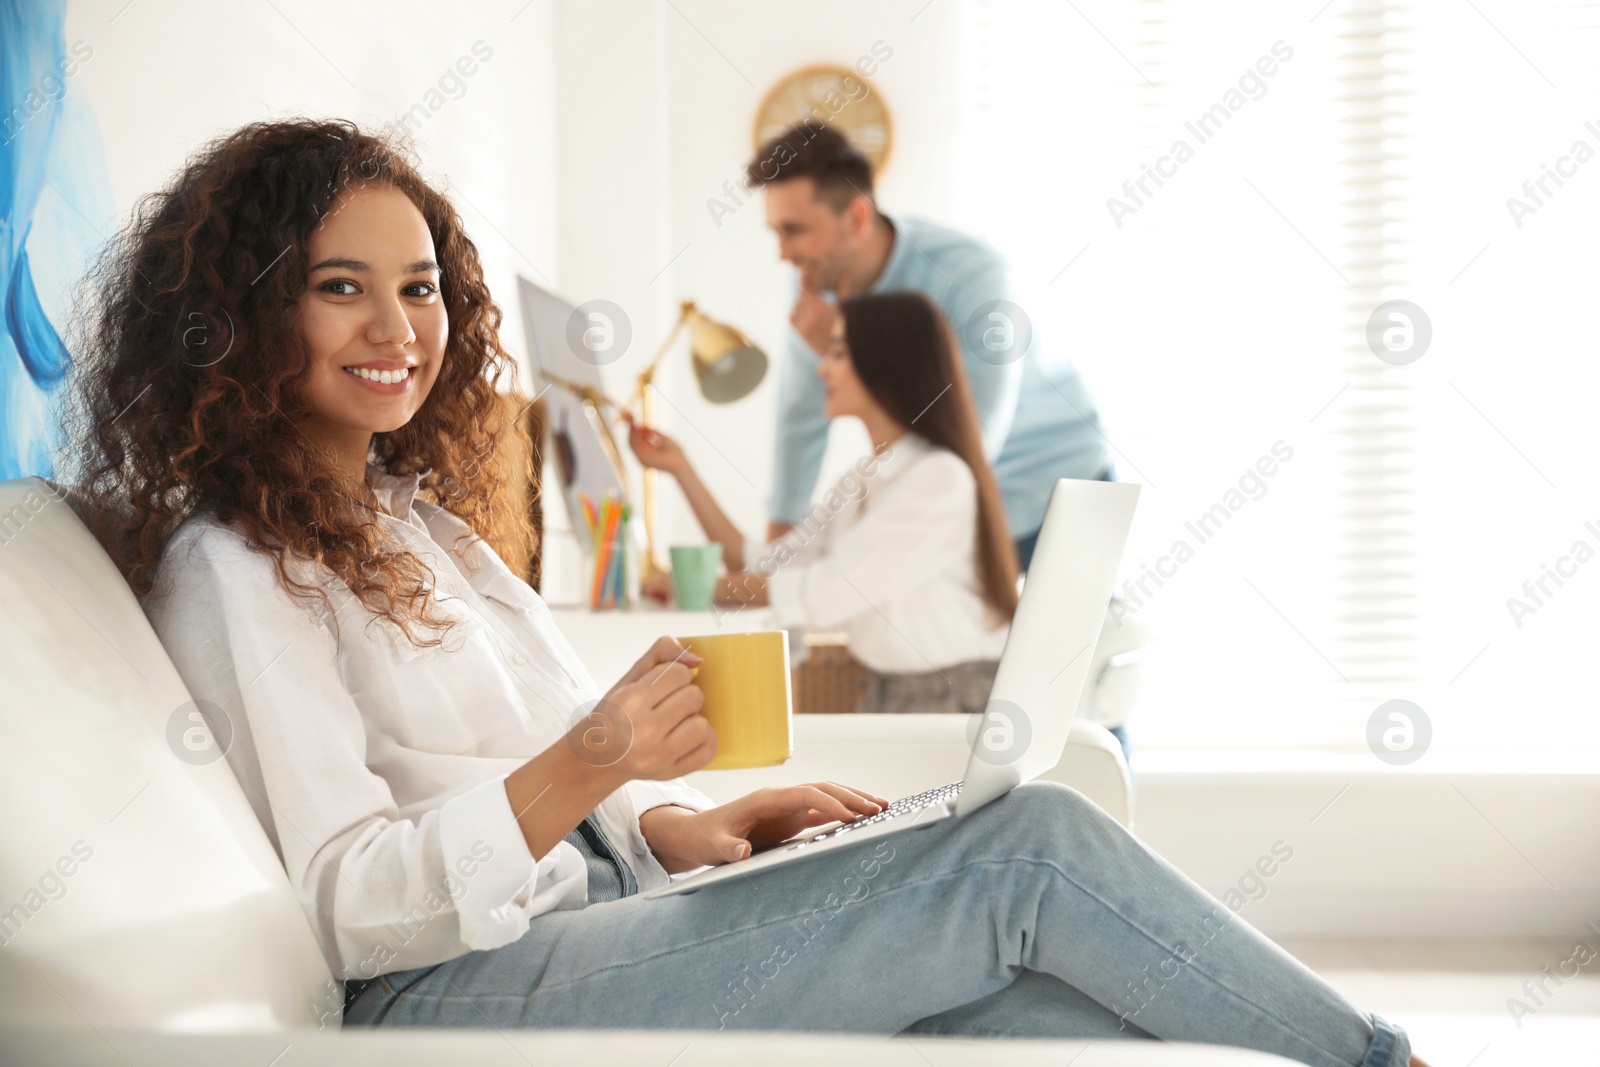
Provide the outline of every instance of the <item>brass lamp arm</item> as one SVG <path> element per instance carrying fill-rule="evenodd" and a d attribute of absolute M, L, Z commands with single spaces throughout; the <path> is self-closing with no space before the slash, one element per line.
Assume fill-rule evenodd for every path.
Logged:
<path fill-rule="evenodd" d="M 636 387 L 632 400 L 641 403 L 641 421 L 646 425 L 650 425 L 649 407 L 647 397 L 647 391 L 662 361 L 695 310 L 693 301 L 682 301 L 680 310 L 680 314 L 673 327 L 650 362 L 639 374 L 636 379 Z"/>
<path fill-rule="evenodd" d="M 645 555 L 640 567 L 642 580 L 666 571 L 662 558 L 656 549 L 657 519 L 656 495 L 658 471 L 648 467 L 643 470 L 641 510 L 646 542 Z M 652 426 L 654 406 L 649 390 L 655 373 L 686 323 L 695 312 L 693 301 L 683 301 L 678 318 L 669 334 L 649 364 L 637 377 L 634 399 L 638 403 L 640 424 L 647 427 Z"/>

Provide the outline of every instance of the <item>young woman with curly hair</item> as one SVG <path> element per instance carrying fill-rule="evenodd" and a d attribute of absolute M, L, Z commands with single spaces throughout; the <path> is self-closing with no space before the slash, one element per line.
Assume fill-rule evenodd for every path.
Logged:
<path fill-rule="evenodd" d="M 192 697 L 229 743 L 225 755 L 280 856 L 334 974 L 345 981 L 348 1025 L 805 1029 L 1030 1036 L 1147 1036 L 1255 1046 L 1311 1063 L 1404 1063 L 1405 1033 L 1351 1005 L 1071 789 L 1029 783 L 967 817 L 692 894 L 647 901 L 638 893 L 679 872 L 744 856 L 819 824 L 880 811 L 884 799 L 830 782 L 764 790 L 719 807 L 680 779 L 708 761 L 716 747 L 688 669 L 697 661 L 663 637 L 607 692 L 596 687 L 536 596 L 484 541 L 502 497 L 490 461 L 506 427 L 494 416 L 494 378 L 509 367 L 477 255 L 454 210 L 394 147 L 339 121 L 254 124 L 210 145 L 142 209 L 97 273 L 103 296 L 77 349 L 76 501 L 136 590 Z"/>

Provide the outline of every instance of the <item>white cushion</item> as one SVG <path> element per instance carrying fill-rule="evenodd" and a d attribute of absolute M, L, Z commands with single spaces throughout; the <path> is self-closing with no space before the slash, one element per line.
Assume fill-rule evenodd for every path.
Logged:
<path fill-rule="evenodd" d="M 29 478 L 0 482 L 0 676 L 6 680 L 0 720 L 0 810 L 7 814 L 0 850 L 6 897 L 0 900 L 0 1026 L 39 1023 L 217 1031 L 313 1026 L 331 1001 L 334 1026 L 343 1002 L 279 861 L 224 759 L 196 765 L 178 757 L 169 731 L 190 698 L 126 583 L 93 537 L 46 480 Z"/>
<path fill-rule="evenodd" d="M 338 1034 L 303 1031 L 292 1035 L 172 1035 L 116 1031 L 104 1033 L 31 1030 L 6 1035 L 6 1049 L 19 1063 L 111 1067 L 156 1063 L 164 1067 L 213 1067 L 218 1064 L 319 1067 L 436 1067 L 441 1064 L 519 1067 L 582 1064 L 588 1067 L 617 1065 L 699 1067 L 815 1067 L 818 1063 L 848 1067 L 1058 1067 L 1075 1063 L 1082 1067 L 1289 1067 L 1294 1062 L 1271 1054 L 1215 1045 L 1175 1044 L 1144 1040 L 1050 1041 L 837 1035 L 682 1031 L 468 1030 L 429 1028 L 353 1028 Z"/>

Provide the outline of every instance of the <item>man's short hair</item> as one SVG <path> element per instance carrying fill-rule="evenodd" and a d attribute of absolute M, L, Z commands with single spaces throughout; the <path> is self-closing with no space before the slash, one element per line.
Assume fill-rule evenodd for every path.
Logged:
<path fill-rule="evenodd" d="M 859 194 L 873 203 L 873 179 L 871 162 L 837 129 L 808 117 L 762 145 L 746 169 L 747 180 L 753 188 L 802 178 L 811 178 L 815 184 L 815 197 L 840 212 Z"/>

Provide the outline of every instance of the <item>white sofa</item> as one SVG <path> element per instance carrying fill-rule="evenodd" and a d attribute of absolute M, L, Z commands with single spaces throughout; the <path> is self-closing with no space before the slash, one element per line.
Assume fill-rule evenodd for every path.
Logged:
<path fill-rule="evenodd" d="M 900 1039 L 657 1033 L 338 1032 L 340 996 L 279 862 L 224 760 L 196 764 L 182 759 L 189 697 L 120 574 L 49 482 L 27 477 L 0 483 L 0 761 L 0 1044 L 5 1062 L 180 1064 L 195 1063 L 397 1064 L 563 1062 L 666 1064 L 771 1062 L 1067 1062 L 1084 1043 L 976 1043 L 921 1039 Z M 795 759 L 775 770 L 701 775 L 700 786 L 726 797 L 765 781 L 832 777 L 899 791 L 959 776 L 966 746 L 962 720 L 942 717 L 815 716 L 799 724 Z M 1114 740 L 1098 727 L 1084 725 L 1055 776 L 1083 789 L 1125 822 L 1129 816 L 1126 770 Z M 1257 1053 L 1213 1047 L 1117 1042 L 1096 1045 L 1093 1064 L 1260 1064 L 1287 1062 Z"/>

